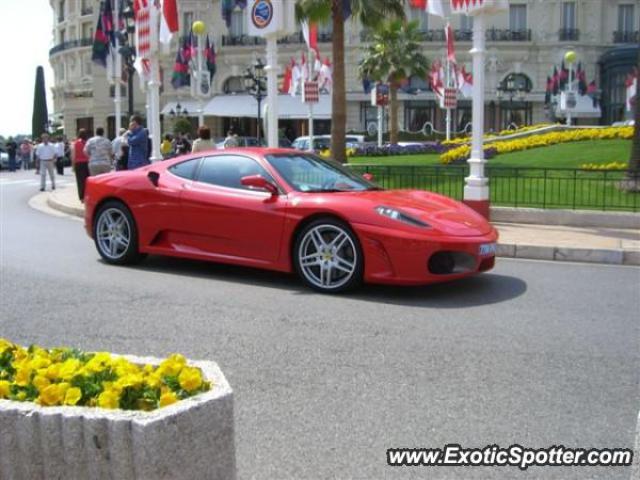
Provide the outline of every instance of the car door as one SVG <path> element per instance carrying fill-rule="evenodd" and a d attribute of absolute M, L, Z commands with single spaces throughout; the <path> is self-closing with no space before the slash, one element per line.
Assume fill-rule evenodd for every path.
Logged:
<path fill-rule="evenodd" d="M 268 192 L 253 190 L 240 184 L 243 176 L 260 175 L 272 181 L 272 177 L 256 160 L 242 155 L 219 154 L 204 158 L 198 170 L 195 181 L 185 186 L 181 199 L 184 223 L 190 227 L 190 243 L 192 247 L 216 256 L 229 257 L 229 259 L 246 259 L 266 264 L 274 262 L 278 259 L 284 224 L 287 199 L 285 195 L 273 195 Z"/>

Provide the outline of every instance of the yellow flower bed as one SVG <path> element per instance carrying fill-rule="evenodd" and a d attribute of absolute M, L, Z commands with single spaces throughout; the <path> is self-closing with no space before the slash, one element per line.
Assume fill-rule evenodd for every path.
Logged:
<path fill-rule="evenodd" d="M 580 165 L 580 169 L 587 170 L 622 170 L 628 168 L 628 162 L 612 162 L 605 164 L 589 163 Z"/>
<path fill-rule="evenodd" d="M 178 354 L 171 355 L 158 366 L 133 364 L 124 358 L 115 356 L 105 352 L 89 353 L 67 348 L 46 349 L 36 346 L 25 348 L 0 338 L 0 399 L 19 401 L 31 401 L 43 406 L 85 406 L 112 409 L 138 410 L 149 411 L 210 390 L 212 384 L 204 380 L 200 369 L 188 365 L 185 358 Z"/>
<path fill-rule="evenodd" d="M 505 130 L 501 131 L 497 134 L 485 134 L 483 138 L 486 140 L 519 133 L 525 133 L 525 132 L 542 128 L 547 127 L 553 126 L 555 124 L 546 124 L 542 123 L 544 124 L 539 124 L 521 127 L 515 130 Z M 463 137 L 454 138 L 450 140 L 446 140 L 442 141 L 442 145 L 448 146 L 453 145 L 460 145 L 471 142 L 471 136 L 461 136 Z"/>
<path fill-rule="evenodd" d="M 499 154 L 519 151 L 562 143 L 590 140 L 621 139 L 632 139 L 635 127 L 626 127 L 614 127 L 599 129 L 582 129 L 552 132 L 531 136 L 524 138 L 489 143 L 484 145 L 485 148 L 494 147 Z M 469 145 L 461 145 L 460 147 L 454 148 L 444 153 L 440 157 L 441 163 L 448 164 L 460 159 L 468 158 L 471 149 Z"/>

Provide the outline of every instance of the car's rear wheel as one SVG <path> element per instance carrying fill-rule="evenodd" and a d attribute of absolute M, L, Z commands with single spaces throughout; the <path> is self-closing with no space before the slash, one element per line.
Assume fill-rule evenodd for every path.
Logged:
<path fill-rule="evenodd" d="M 98 252 L 107 263 L 121 265 L 138 263 L 143 257 L 138 250 L 138 236 L 136 223 L 129 209 L 119 201 L 108 201 L 98 209 L 94 226 L 94 239 Z"/>
<path fill-rule="evenodd" d="M 364 261 L 361 247 L 356 236 L 348 225 L 336 219 L 330 218 L 324 218 L 313 221 L 302 230 L 298 236 L 294 249 L 294 263 L 297 273 L 308 286 L 320 292 L 333 293 L 345 291 L 357 287 L 362 281 Z"/>

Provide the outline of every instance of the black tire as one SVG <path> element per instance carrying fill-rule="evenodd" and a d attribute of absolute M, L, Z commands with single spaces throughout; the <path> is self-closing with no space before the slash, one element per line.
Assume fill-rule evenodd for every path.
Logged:
<path fill-rule="evenodd" d="M 101 205 L 96 214 L 93 226 L 93 235 L 95 244 L 99 254 L 107 263 L 115 265 L 126 265 L 135 264 L 141 261 L 146 255 L 140 253 L 138 249 L 138 234 L 136 222 L 127 206 L 121 202 L 116 200 L 110 200 Z M 121 219 L 123 228 L 118 240 L 114 240 L 115 228 L 108 229 L 105 223 L 114 218 Z M 120 242 L 126 237 L 128 237 L 128 241 L 126 245 Z M 115 251 L 110 249 L 111 245 L 115 245 Z M 105 238 L 107 235 L 111 239 Z"/>
<path fill-rule="evenodd" d="M 364 256 L 358 238 L 347 223 L 332 217 L 324 217 L 312 221 L 301 230 L 297 236 L 292 254 L 294 267 L 298 275 L 307 286 L 319 292 L 326 293 L 338 293 L 354 289 L 362 283 L 364 268 Z M 309 261 L 305 266 L 301 265 L 304 260 Z M 345 270 L 352 270 L 348 274 Z"/>

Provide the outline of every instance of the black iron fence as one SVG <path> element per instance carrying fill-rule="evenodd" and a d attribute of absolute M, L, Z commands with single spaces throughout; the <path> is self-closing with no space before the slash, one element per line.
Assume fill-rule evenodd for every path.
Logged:
<path fill-rule="evenodd" d="M 490 183 L 491 204 L 503 206 L 541 208 L 559 208 L 579 210 L 595 210 L 640 211 L 640 193 L 628 193 L 621 185 L 627 173 L 623 170 L 587 170 L 575 169 L 487 167 L 487 173 Z M 351 170 L 361 174 L 368 173 L 374 175 L 374 182 L 385 188 L 407 188 L 428 190 L 461 200 L 463 196 L 464 180 L 469 174 L 468 166 L 457 165 L 441 166 L 392 166 L 370 165 L 350 165 Z"/>

